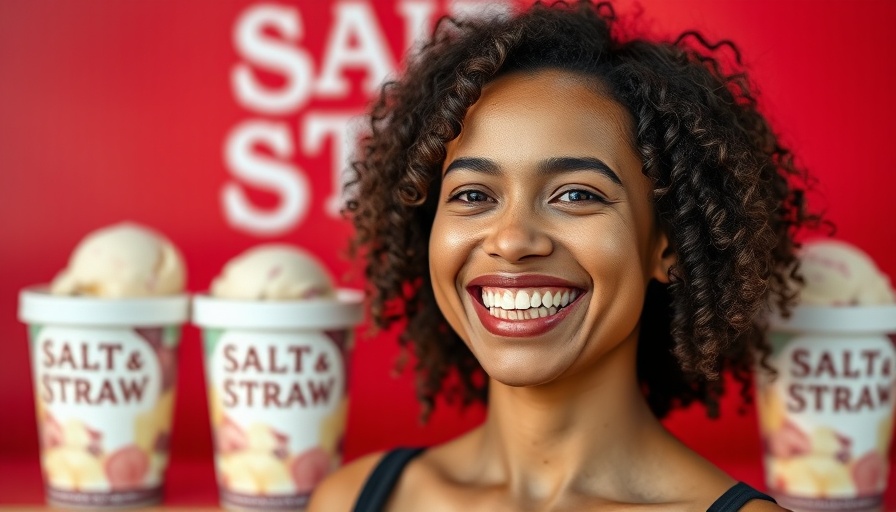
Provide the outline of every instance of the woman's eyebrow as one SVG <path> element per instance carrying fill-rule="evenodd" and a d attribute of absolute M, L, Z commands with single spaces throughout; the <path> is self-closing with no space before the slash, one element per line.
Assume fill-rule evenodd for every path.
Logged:
<path fill-rule="evenodd" d="M 592 157 L 553 157 L 541 161 L 538 165 L 538 173 L 549 174 L 556 172 L 588 170 L 597 172 L 605 176 L 618 185 L 622 186 L 621 180 L 616 172 L 600 159 Z M 453 170 L 462 168 L 476 172 L 492 175 L 500 174 L 500 166 L 495 162 L 486 158 L 476 157 L 460 157 L 451 162 L 447 167 L 444 174 L 446 175 Z"/>
<path fill-rule="evenodd" d="M 461 168 L 492 175 L 496 175 L 500 173 L 499 166 L 493 161 L 488 159 L 476 157 L 460 157 L 451 162 L 446 169 L 444 174 L 446 175 L 453 170 Z"/>
<path fill-rule="evenodd" d="M 543 174 L 548 174 L 556 172 L 588 170 L 597 172 L 605 176 L 618 185 L 622 186 L 622 183 L 617 173 L 610 168 L 607 164 L 598 158 L 590 157 L 553 157 L 540 162 L 538 166 L 538 171 Z"/>

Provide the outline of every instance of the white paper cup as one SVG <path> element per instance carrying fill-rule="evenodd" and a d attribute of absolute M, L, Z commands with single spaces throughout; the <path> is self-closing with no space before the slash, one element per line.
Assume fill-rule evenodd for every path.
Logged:
<path fill-rule="evenodd" d="M 47 500 L 56 507 L 121 508 L 153 504 L 161 501 L 171 427 L 177 364 L 177 353 L 182 324 L 188 319 L 189 300 L 186 295 L 147 298 L 119 299 L 50 295 L 43 286 L 22 290 L 19 303 L 19 319 L 28 324 L 37 418 L 41 443 L 41 460 Z"/>
<path fill-rule="evenodd" d="M 206 295 L 195 295 L 193 322 L 203 329 L 205 365 L 211 423 L 214 437 L 216 470 L 222 507 L 232 510 L 302 510 L 315 486 L 341 463 L 343 435 L 347 409 L 347 361 L 353 338 L 353 329 L 362 319 L 362 293 L 351 290 L 340 290 L 336 298 L 287 301 L 250 301 L 212 298 Z"/>
<path fill-rule="evenodd" d="M 896 305 L 853 307 L 796 307 L 790 319 L 774 317 L 770 321 L 771 364 L 778 372 L 776 379 L 759 370 L 757 381 L 757 406 L 764 445 L 764 459 L 767 487 L 782 506 L 798 511 L 873 511 L 882 509 L 889 467 L 888 457 L 896 396 Z"/>

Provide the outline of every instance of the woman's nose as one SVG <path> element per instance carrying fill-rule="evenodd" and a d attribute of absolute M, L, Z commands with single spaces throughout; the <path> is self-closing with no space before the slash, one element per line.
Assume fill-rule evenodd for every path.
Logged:
<path fill-rule="evenodd" d="M 528 213 L 515 211 L 508 211 L 497 221 L 493 225 L 483 243 L 483 249 L 491 256 L 501 258 L 509 262 L 517 262 L 529 257 L 548 256 L 553 250 L 553 241 L 537 217 Z"/>

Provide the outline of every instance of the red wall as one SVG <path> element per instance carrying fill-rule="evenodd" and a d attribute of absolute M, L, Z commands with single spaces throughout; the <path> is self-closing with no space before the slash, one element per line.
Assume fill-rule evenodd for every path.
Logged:
<path fill-rule="evenodd" d="M 189 290 L 203 290 L 227 259 L 254 244 L 278 239 L 300 244 L 323 258 L 337 276 L 351 268 L 341 252 L 350 234 L 347 224 L 327 214 L 326 204 L 334 189 L 334 169 L 339 169 L 331 136 L 314 132 L 329 117 L 363 110 L 370 70 L 352 63 L 352 53 L 343 54 L 347 91 L 326 93 L 316 89 L 327 60 L 327 40 L 339 46 L 339 23 L 355 35 L 346 44 L 376 45 L 381 33 L 386 48 L 379 61 L 390 68 L 405 49 L 408 30 L 400 13 L 427 12 L 427 0 L 370 2 L 157 1 L 153 2 L 8 0 L 0 2 L 0 331 L 0 457 L 36 457 L 37 449 L 25 328 L 15 318 L 17 292 L 24 286 L 48 281 L 62 268 L 78 239 L 95 228 L 129 218 L 165 232 L 182 250 L 189 265 Z M 839 227 L 838 236 L 867 250 L 887 274 L 896 277 L 896 174 L 892 157 L 896 86 L 896 3 L 867 0 L 863 2 L 692 1 L 643 0 L 644 24 L 662 35 L 697 27 L 711 38 L 727 37 L 738 43 L 763 95 L 762 103 L 778 130 L 819 180 L 819 203 Z M 478 422 L 482 412 L 441 408 L 426 427 L 419 424 L 409 374 L 393 378 L 394 338 L 383 336 L 358 342 L 353 361 L 353 389 L 346 451 L 347 458 L 398 444 L 430 443 L 447 438 Z M 227 183 L 243 191 L 252 208 L 275 212 L 282 197 L 244 179 L 225 155 L 239 131 L 254 122 L 263 122 L 281 145 L 261 152 L 273 171 L 308 193 L 305 215 L 286 216 L 277 233 L 250 232 L 229 220 L 220 196 Z M 211 456 L 197 330 L 188 328 L 183 342 L 173 447 L 175 458 Z M 722 427 L 704 419 L 702 410 L 681 412 L 669 421 L 670 428 L 713 460 L 758 457 L 754 415 L 736 416 L 737 398 L 732 395 L 725 405 Z M 282 19 L 298 21 L 260 35 L 277 39 L 294 70 L 307 65 L 310 72 L 293 77 L 265 71 L 235 45 L 234 33 L 251 6 L 280 5 Z M 254 76 L 275 93 L 297 84 L 298 96 L 266 112 L 236 97 L 230 75 L 248 62 Z M 309 78 L 308 97 L 303 97 L 301 77 Z M 374 14 L 355 26 L 353 14 Z M 617 9 L 624 13 L 635 9 L 626 1 Z M 433 1 L 433 13 L 445 10 Z"/>

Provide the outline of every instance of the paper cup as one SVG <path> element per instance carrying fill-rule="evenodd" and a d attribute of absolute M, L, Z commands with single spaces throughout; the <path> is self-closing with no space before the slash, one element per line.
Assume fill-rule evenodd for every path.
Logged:
<path fill-rule="evenodd" d="M 147 505 L 161 501 L 164 475 L 167 466 L 177 364 L 177 353 L 181 327 L 188 317 L 189 300 L 185 295 L 149 298 L 117 299 L 50 295 L 45 288 L 29 288 L 20 292 L 19 319 L 28 324 L 42 467 L 47 500 L 53 505 L 66 507 L 117 508 Z"/>
<path fill-rule="evenodd" d="M 250 301 L 222 299 L 199 295 L 194 298 L 194 322 L 202 328 L 211 423 L 214 437 L 216 470 L 222 507 L 232 510 L 295 510 L 304 508 L 313 489 L 326 475 L 341 463 L 343 435 L 347 409 L 347 362 L 353 336 L 353 328 L 362 318 L 362 293 L 342 289 L 334 299 L 314 299 L 299 301 Z"/>
<path fill-rule="evenodd" d="M 838 307 L 802 307 L 796 307 L 790 319 L 772 317 L 770 339 L 773 352 L 770 363 L 779 372 L 775 379 L 760 369 L 757 380 L 757 404 L 764 447 L 764 459 L 767 487 L 782 506 L 798 511 L 881 511 L 889 468 L 888 457 L 896 396 L 896 306 Z"/>

